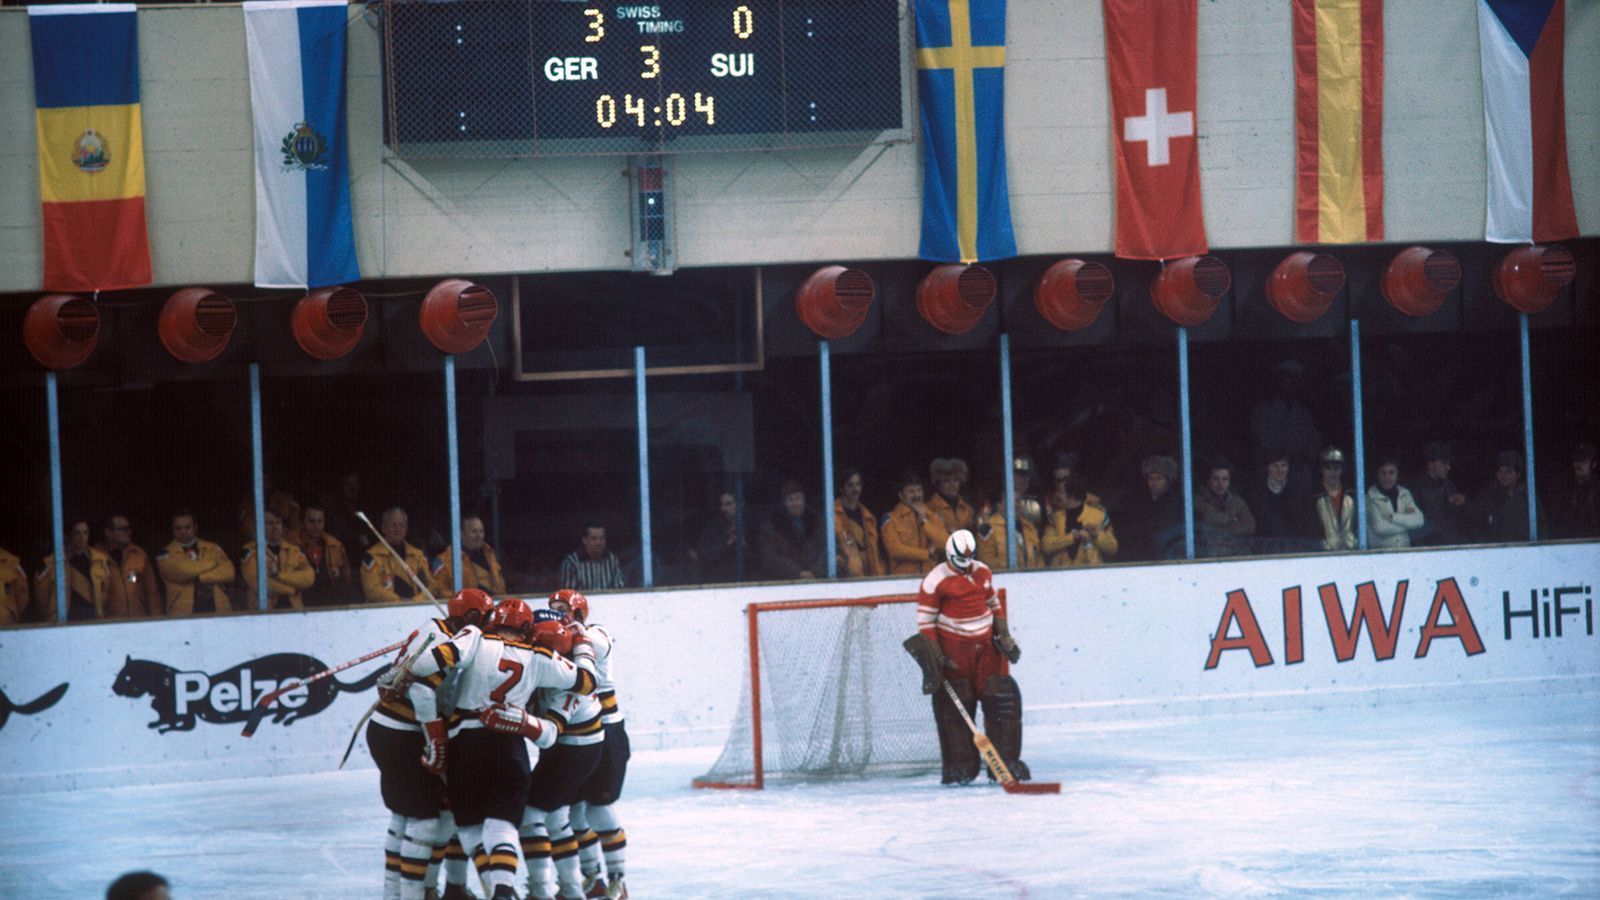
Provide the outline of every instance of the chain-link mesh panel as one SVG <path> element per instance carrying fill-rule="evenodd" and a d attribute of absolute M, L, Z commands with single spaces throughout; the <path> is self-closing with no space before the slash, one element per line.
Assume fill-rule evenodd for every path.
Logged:
<path fill-rule="evenodd" d="M 383 0 L 379 5 L 383 43 L 385 141 L 402 157 L 488 157 L 649 153 L 851 145 L 908 140 L 909 80 L 905 76 L 909 34 L 903 0 L 659 0 L 653 3 L 581 3 L 562 0 Z"/>
<path fill-rule="evenodd" d="M 878 774 L 908 775 L 939 771 L 939 753 L 930 700 L 920 692 L 921 672 L 901 644 L 915 629 L 915 597 L 872 598 L 849 604 L 811 608 L 761 608 L 758 619 L 762 697 L 762 763 L 767 781 L 831 780 Z M 747 671 L 739 716 L 719 759 L 699 782 L 745 784 L 753 779 L 754 739 Z"/>

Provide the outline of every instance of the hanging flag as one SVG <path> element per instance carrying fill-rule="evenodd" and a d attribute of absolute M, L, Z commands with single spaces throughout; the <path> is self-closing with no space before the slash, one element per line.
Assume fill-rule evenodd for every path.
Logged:
<path fill-rule="evenodd" d="M 146 214 L 135 4 L 36 5 L 28 8 L 33 61 L 44 250 L 43 288 L 54 291 L 101 291 L 148 285 L 152 280 Z"/>
<path fill-rule="evenodd" d="M 1300 243 L 1351 243 L 1383 240 L 1382 108 L 1383 104 L 1383 0 L 1294 0 L 1292 13 L 1295 80 L 1297 161 L 1297 238 Z"/>
<path fill-rule="evenodd" d="M 1197 13 L 1195 0 L 1103 0 L 1117 186 L 1115 256 L 1138 259 L 1166 259 L 1201 254 L 1207 251 L 1200 187 L 1196 113 L 1197 81 Z"/>
<path fill-rule="evenodd" d="M 356 281 L 360 276 L 354 245 L 349 188 L 345 102 L 346 0 L 252 0 L 243 4 L 249 61 L 253 125 L 255 134 L 256 226 L 255 282 L 256 286 L 316 288 Z"/>
<path fill-rule="evenodd" d="M 1006 0 L 920 0 L 915 4 L 917 48 L 916 55 L 924 150 L 923 217 L 919 255 L 927 260 L 968 263 L 1016 256 L 1006 177 L 1003 110 Z"/>
<path fill-rule="evenodd" d="M 1566 148 L 1564 100 L 1564 0 L 1477 0 L 1487 142 L 1487 196 L 1486 239 L 1493 242 L 1520 243 L 1562 240 L 1578 234 Z"/>

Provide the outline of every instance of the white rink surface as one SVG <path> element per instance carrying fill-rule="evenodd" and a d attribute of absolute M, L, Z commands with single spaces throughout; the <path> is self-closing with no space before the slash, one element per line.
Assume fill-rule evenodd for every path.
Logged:
<path fill-rule="evenodd" d="M 1600 896 L 1600 693 L 1466 700 L 1455 695 L 1422 702 L 1034 729 L 1025 754 L 1038 778 L 1063 782 L 1060 796 L 1007 796 L 994 787 L 943 788 L 931 777 L 741 791 L 698 791 L 687 784 L 710 763 L 714 749 L 636 754 L 620 813 L 629 837 L 628 882 L 636 898 L 831 897 L 1286 896 Z M 9 796 L 0 851 L 0 898 L 95 898 L 124 869 L 151 868 L 172 879 L 176 898 L 379 898 L 382 833 L 386 819 L 370 769 L 317 775 Z"/>

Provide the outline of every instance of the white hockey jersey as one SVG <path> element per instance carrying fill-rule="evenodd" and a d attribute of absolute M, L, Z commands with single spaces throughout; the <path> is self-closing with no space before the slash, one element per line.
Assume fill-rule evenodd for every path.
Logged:
<path fill-rule="evenodd" d="M 426 649 L 412 665 L 412 681 L 402 696 L 380 702 L 372 717 L 375 723 L 398 730 L 421 731 L 419 722 L 437 718 L 450 711 L 456 677 L 453 671 L 431 671 L 426 674 L 418 673 L 418 665 L 436 648 L 468 633 L 482 634 L 476 626 L 466 625 L 459 632 L 453 630 L 445 619 L 433 618 L 414 640 L 426 642 Z M 407 653 L 414 652 L 420 644 L 413 642 Z"/>
<path fill-rule="evenodd" d="M 493 705 L 501 704 L 529 709 L 537 690 L 548 688 L 591 694 L 596 682 L 593 662 L 586 657 L 575 663 L 543 647 L 498 635 L 485 635 L 474 628 L 431 650 L 413 666 L 413 672 L 420 678 L 459 669 L 460 674 L 450 726 L 452 736 L 461 730 L 481 727 L 477 714 Z"/>
<path fill-rule="evenodd" d="M 613 639 L 602 625 L 585 625 L 585 633 L 593 646 L 597 678 L 596 695 L 602 704 L 602 723 L 607 724 L 619 723 L 625 720 L 616 698 L 616 686 L 612 659 Z"/>
<path fill-rule="evenodd" d="M 541 709 L 540 715 L 557 727 L 557 744 L 580 745 L 599 743 L 605 738 L 602 719 L 603 707 L 598 691 L 589 694 L 555 688 L 548 688 L 540 691 Z"/>

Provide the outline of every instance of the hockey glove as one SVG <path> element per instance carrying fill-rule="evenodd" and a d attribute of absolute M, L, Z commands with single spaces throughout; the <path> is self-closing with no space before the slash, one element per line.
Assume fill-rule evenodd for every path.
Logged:
<path fill-rule="evenodd" d="M 536 746 L 545 749 L 554 743 L 556 736 L 556 729 L 550 726 L 540 717 L 531 715 L 521 708 L 507 705 L 494 705 L 484 710 L 479 714 L 479 718 L 486 728 L 497 733 L 523 736 L 534 742 Z"/>
<path fill-rule="evenodd" d="M 936 641 L 919 632 L 906 640 L 902 645 L 917 662 L 923 673 L 922 690 L 924 694 L 933 694 L 945 680 L 944 670 L 950 662 Z"/>
<path fill-rule="evenodd" d="M 1020 648 L 1010 634 L 1007 619 L 996 614 L 993 618 L 992 636 L 991 637 L 994 648 L 1014 664 L 1019 662 L 1021 654 Z"/>
<path fill-rule="evenodd" d="M 393 665 L 387 669 L 377 682 L 377 686 L 380 702 L 393 702 L 404 695 L 411 682 L 410 673 L 404 665 Z"/>
<path fill-rule="evenodd" d="M 443 777 L 447 766 L 447 755 L 448 737 L 446 723 L 441 719 L 434 719 L 421 722 L 426 740 L 421 761 L 424 767 L 434 774 Z"/>

